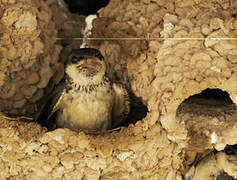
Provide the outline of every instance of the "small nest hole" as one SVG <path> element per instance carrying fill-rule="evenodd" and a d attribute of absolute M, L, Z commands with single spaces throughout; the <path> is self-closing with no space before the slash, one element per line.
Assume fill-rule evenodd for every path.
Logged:
<path fill-rule="evenodd" d="M 99 9 L 104 7 L 108 5 L 109 1 L 110 0 L 64 0 L 66 4 L 67 4 L 69 9 L 71 13 L 78 13 L 83 15 L 96 14 Z"/>
<path fill-rule="evenodd" d="M 133 93 L 130 93 L 130 102 L 131 100 L 130 107 L 130 111 L 127 118 L 126 119 L 120 126 L 124 126 L 126 127 L 130 125 L 128 124 L 134 124 L 140 120 L 141 120 L 146 117 L 148 110 L 147 106 L 145 105 L 144 104 L 141 98 L 136 97 Z"/>
<path fill-rule="evenodd" d="M 194 116 L 204 116 L 212 118 L 213 117 L 227 116 L 232 115 L 237 112 L 237 108 L 235 104 L 234 104 L 229 96 L 229 93 L 220 89 L 208 89 L 210 88 L 203 90 L 200 94 L 196 94 L 188 98 L 181 103 L 178 108 L 176 114 L 177 117 L 182 118 L 184 114 L 190 114 L 190 118 L 192 116 L 194 119 Z"/>
<path fill-rule="evenodd" d="M 220 135 L 223 131 L 231 129 L 233 125 L 237 124 L 237 108 L 230 98 L 228 92 L 224 91 L 220 89 L 208 89 L 203 90 L 200 94 L 196 94 L 191 96 L 182 102 L 179 106 L 176 112 L 176 117 L 178 121 L 184 123 L 188 131 L 188 136 L 190 137 L 189 144 L 193 147 L 200 150 L 204 149 L 210 145 L 210 137 L 213 132 Z"/>

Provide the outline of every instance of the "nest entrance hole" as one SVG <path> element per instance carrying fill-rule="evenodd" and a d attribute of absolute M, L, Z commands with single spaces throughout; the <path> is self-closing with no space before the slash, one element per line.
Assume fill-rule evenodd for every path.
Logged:
<path fill-rule="evenodd" d="M 237 107 L 236 106 L 231 99 L 228 92 L 224 91 L 220 89 L 210 89 L 208 88 L 204 90 L 201 93 L 193 95 L 183 101 L 179 106 L 176 112 L 176 116 L 178 117 L 182 117 L 184 112 L 184 114 L 189 114 L 193 116 L 202 116 L 202 115 L 215 117 L 216 115 L 218 118 L 218 114 L 220 115 L 224 115 L 224 113 L 228 114 L 232 114 L 237 111 Z"/>
<path fill-rule="evenodd" d="M 188 136 L 190 137 L 189 144 L 190 146 L 200 150 L 204 149 L 210 145 L 210 141 L 211 135 L 214 131 L 216 134 L 220 134 L 226 130 L 231 130 L 232 126 L 237 124 L 237 107 L 232 101 L 227 91 L 223 91 L 220 89 L 210 89 L 208 88 L 198 94 L 191 96 L 182 102 L 179 106 L 176 112 L 176 117 L 178 121 L 184 123 L 188 131 Z"/>
<path fill-rule="evenodd" d="M 140 120 L 141 120 L 146 117 L 148 110 L 147 106 L 143 103 L 142 99 L 137 97 L 132 93 L 130 93 L 130 111 L 126 119 L 123 123 L 118 126 L 122 127 L 120 126 L 126 127 L 130 125 L 128 124 L 134 124 Z"/>
<path fill-rule="evenodd" d="M 210 89 L 208 88 L 204 90 L 201 93 L 197 94 L 194 95 L 189 97 L 189 98 L 184 101 L 184 103 L 188 102 L 189 103 L 193 103 L 199 100 L 199 102 L 203 101 L 204 102 L 210 102 L 206 104 L 215 103 L 233 104 L 232 103 L 232 101 L 229 96 L 229 93 L 220 89 Z"/>
<path fill-rule="evenodd" d="M 110 0 L 64 0 L 66 4 L 67 4 L 70 11 L 70 12 L 74 13 L 78 13 L 84 15 L 96 14 L 99 9 L 104 7 L 107 6 Z"/>

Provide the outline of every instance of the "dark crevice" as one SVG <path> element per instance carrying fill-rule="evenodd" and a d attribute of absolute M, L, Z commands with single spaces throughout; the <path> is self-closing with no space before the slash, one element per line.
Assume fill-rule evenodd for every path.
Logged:
<path fill-rule="evenodd" d="M 67 4 L 69 9 L 71 13 L 78 13 L 84 15 L 96 14 L 99 9 L 105 7 L 109 2 L 109 0 L 64 0 L 66 4 Z"/>
<path fill-rule="evenodd" d="M 224 150 L 225 153 L 229 155 L 237 155 L 237 144 L 233 145 L 227 145 Z"/>
<path fill-rule="evenodd" d="M 189 104 L 191 106 L 196 104 L 201 105 L 206 108 L 214 106 L 218 106 L 221 107 L 225 105 L 229 105 L 234 104 L 229 96 L 228 92 L 224 91 L 223 91 L 220 89 L 210 89 L 208 88 L 204 90 L 201 93 L 193 95 L 186 99 L 180 104 L 178 109 L 177 110 L 177 114 L 180 112 L 185 105 L 185 104 Z M 208 109 L 202 109 L 202 111 L 208 111 Z"/>
<path fill-rule="evenodd" d="M 226 173 L 223 171 L 217 176 L 216 180 L 236 180 L 234 178 L 230 176 Z"/>
<path fill-rule="evenodd" d="M 208 88 L 204 90 L 199 94 L 196 94 L 190 97 L 190 98 L 194 97 L 199 98 L 210 99 L 223 100 L 227 100 L 228 102 L 232 102 L 230 98 L 229 99 L 229 95 L 228 92 L 224 91 L 223 91 L 220 89 L 210 89 Z"/>
<path fill-rule="evenodd" d="M 137 97 L 132 93 L 128 94 L 130 95 L 130 111 L 127 118 L 126 119 L 120 126 L 126 126 L 126 127 L 130 125 L 128 124 L 134 124 L 138 121 L 141 120 L 146 117 L 148 110 L 147 106 L 142 102 L 142 98 Z"/>

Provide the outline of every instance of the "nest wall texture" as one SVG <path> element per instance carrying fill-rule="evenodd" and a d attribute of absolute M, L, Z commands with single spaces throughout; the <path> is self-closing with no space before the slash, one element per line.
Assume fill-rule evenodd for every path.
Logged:
<path fill-rule="evenodd" d="M 57 35 L 57 31 L 54 24 L 51 11 L 47 5 L 41 1 L 29 1 L 25 0 L 15 1 L 8 1 L 0 0 L 0 42 L 1 40 L 0 49 L 0 60 L 1 58 L 0 67 L 0 108 L 2 112 L 8 115 L 32 115 L 38 111 L 39 109 L 38 103 L 47 92 L 51 90 L 55 83 L 58 83 L 63 74 L 62 70 L 64 65 L 58 62 L 58 55 L 61 49 L 61 46 L 55 44 Z M 50 79 L 51 81 L 51 87 L 48 86 Z"/>
<path fill-rule="evenodd" d="M 214 148 L 221 150 L 228 144 L 237 144 L 236 118 L 230 121 L 221 120 L 222 129 L 214 128 L 217 138 L 214 145 L 211 141 L 212 128 L 208 129 L 198 134 L 197 139 L 200 143 L 194 145 L 189 140 L 193 138 L 186 126 L 185 122 L 176 117 L 178 107 L 187 98 L 207 88 L 218 88 L 226 91 L 230 94 L 232 101 L 236 104 L 237 84 L 237 45 L 235 41 L 209 39 L 216 37 L 236 37 L 237 31 L 236 9 L 237 3 L 233 1 L 167 1 L 151 1 L 147 0 L 139 1 L 132 0 L 124 1 L 111 0 L 108 6 L 100 11 L 100 18 L 94 20 L 92 37 L 146 37 L 155 38 L 159 37 L 166 38 L 208 38 L 204 40 L 185 39 L 185 40 L 164 39 L 153 41 L 104 41 L 88 42 L 90 46 L 98 48 L 106 58 L 109 69 L 107 73 L 111 79 L 120 81 L 147 105 L 149 111 L 144 119 L 126 127 L 122 127 L 120 131 L 98 135 L 88 135 L 82 132 L 78 133 L 65 129 L 59 129 L 49 132 L 34 123 L 11 122 L 3 119 L 0 130 L 0 142 L 1 151 L 0 156 L 1 178 L 22 178 L 55 179 L 59 178 L 68 179 L 167 179 L 182 179 L 180 170 L 184 168 L 186 161 L 193 161 L 193 155 L 189 153 L 189 159 L 185 156 L 189 150 L 194 153 Z M 48 21 L 33 18 L 35 25 L 43 24 L 40 32 L 45 35 L 35 35 L 33 41 L 42 45 L 41 49 L 34 50 L 36 55 L 32 56 L 35 46 L 29 46 L 30 55 L 27 60 L 25 48 L 23 54 L 14 54 L 13 59 L 20 57 L 28 62 L 37 63 L 38 71 L 32 68 L 32 72 L 38 74 L 38 81 L 33 83 L 36 93 L 47 86 L 49 80 L 44 79 L 45 86 L 42 86 L 40 72 L 46 69 L 44 65 L 52 72 L 50 78 L 55 71 L 45 61 L 51 64 L 57 64 L 58 54 L 61 48 L 55 44 L 56 33 L 53 29 L 53 24 L 50 20 L 50 11 L 42 1 L 24 1 L 20 2 L 10 1 L 11 3 L 3 1 L 2 6 L 23 7 L 19 5 L 23 2 L 32 3 L 37 7 L 41 4 L 42 8 L 47 9 Z M 9 33 L 19 26 L 13 26 L 2 23 L 1 38 L 6 45 L 3 47 L 16 48 L 19 46 L 12 43 L 9 36 L 15 33 Z M 9 69 L 16 62 L 22 64 L 20 59 L 1 67 L 2 74 L 12 74 L 13 70 Z M 22 10 L 19 13 L 25 16 L 33 15 L 38 11 L 37 17 L 44 13 L 35 8 L 26 12 Z M 13 81 L 5 81 L 12 76 L 5 75 L 2 81 L 2 88 L 9 87 L 3 83 L 9 82 L 15 86 L 21 86 Z M 9 53 L 5 54 L 1 49 L 2 62 L 7 62 Z M 4 17 L 10 15 L 4 10 L 1 16 L 1 22 L 4 22 Z M 18 92 L 8 96 L 8 102 L 15 104 L 11 100 Z M 27 39 L 21 41 L 30 44 L 29 39 L 34 36 L 30 35 Z M 20 15 L 15 17 L 15 22 L 20 22 Z M 19 74 L 31 71 L 20 69 Z M 16 34 L 15 39 L 23 36 Z M 35 128 L 31 131 L 26 129 L 31 127 Z M 37 54 L 41 54 L 41 58 L 37 58 Z M 45 32 L 52 33 L 51 37 Z M 24 105 L 16 108 L 23 109 Z M 25 81 L 20 81 L 25 85 Z M 10 52 L 14 52 L 11 48 Z"/>

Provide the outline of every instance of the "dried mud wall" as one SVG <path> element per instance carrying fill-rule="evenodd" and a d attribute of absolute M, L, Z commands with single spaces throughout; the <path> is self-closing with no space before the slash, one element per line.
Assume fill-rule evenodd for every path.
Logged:
<path fill-rule="evenodd" d="M 58 62 L 59 58 L 59 53 L 61 49 L 61 45 L 56 45 L 57 30 L 53 21 L 52 20 L 52 13 L 48 6 L 43 1 L 33 1 L 23 0 L 17 1 L 13 0 L 9 1 L 1 0 L 0 3 L 0 110 L 5 114 L 13 116 L 25 115 L 32 116 L 39 110 L 39 102 L 43 97 L 46 94 L 51 91 L 54 84 L 59 82 L 63 74 L 63 64 Z M 48 86 L 50 79 L 51 81 L 50 86 Z"/>
<path fill-rule="evenodd" d="M 211 129 L 206 131 L 205 142 L 201 140 L 196 150 L 190 143 L 191 135 L 185 123 L 176 116 L 176 112 L 181 103 L 189 97 L 207 88 L 218 88 L 228 92 L 231 96 L 232 101 L 236 103 L 237 85 L 237 46 L 235 41 L 210 39 L 216 37 L 221 38 L 236 37 L 237 24 L 236 13 L 237 4 L 233 1 L 167 1 L 151 1 L 147 0 L 139 1 L 134 0 L 124 1 L 111 0 L 108 6 L 99 12 L 100 16 L 94 22 L 92 37 L 126 38 L 133 37 L 156 38 L 165 38 L 158 40 L 127 40 L 89 41 L 90 46 L 100 49 L 106 60 L 109 68 L 107 73 L 111 79 L 120 81 L 138 97 L 142 98 L 143 103 L 147 106 L 149 111 L 146 117 L 135 124 L 131 124 L 127 127 L 123 127 L 118 131 L 97 135 L 86 134 L 82 132 L 78 133 L 65 129 L 59 129 L 49 132 L 34 123 L 28 124 L 3 120 L 0 126 L 0 144 L 1 150 L 0 157 L 0 178 L 53 179 L 154 179 L 181 180 L 181 171 L 187 163 L 194 159 L 193 155 L 187 157 L 186 152 L 191 150 L 195 153 L 207 149 L 216 148 L 221 151 L 226 144 L 236 144 L 237 140 L 236 129 L 236 118 L 229 122 L 223 121 L 225 129 L 216 132 L 217 139 L 213 145 L 211 139 Z M 204 39 L 183 39 L 179 38 L 204 38 Z M 28 127 L 34 127 L 34 129 L 26 131 Z"/>
<path fill-rule="evenodd" d="M 133 1 L 125 1 L 118 3 L 112 1 L 107 7 L 100 12 L 101 17 L 94 21 L 93 37 L 126 37 L 124 38 L 138 37 L 149 38 L 149 41 L 135 41 L 131 40 L 109 41 L 96 42 L 91 44 L 100 49 L 107 55 L 108 63 L 112 70 L 109 74 L 113 77 L 118 77 L 125 85 L 129 84 L 132 91 L 146 103 L 149 111 L 149 114 L 157 118 L 147 119 L 141 122 L 145 126 L 151 127 L 156 126 L 160 123 L 167 133 L 167 138 L 172 141 L 177 143 L 181 146 L 186 146 L 196 153 L 205 149 L 211 149 L 214 147 L 219 150 L 223 150 L 226 144 L 235 144 L 237 140 L 236 127 L 236 116 L 237 68 L 236 64 L 237 52 L 237 45 L 235 40 L 227 39 L 236 37 L 237 30 L 236 10 L 237 4 L 233 1 L 210 1 L 206 2 L 202 1 L 158 1 L 156 3 L 148 1 L 139 2 Z M 231 118 L 224 117 L 224 120 L 216 116 L 218 126 L 213 126 L 215 123 L 213 119 L 201 121 L 199 118 L 193 120 L 190 116 L 185 119 L 192 119 L 193 123 L 190 123 L 200 132 L 196 133 L 190 132 L 196 129 L 188 129 L 183 119 L 177 116 L 177 110 L 183 101 L 191 96 L 200 93 L 207 88 L 214 89 L 220 89 L 229 93 L 231 100 L 235 103 L 234 108 L 235 113 L 230 113 Z M 212 138 L 214 132 L 215 141 L 212 145 Z M 202 106 L 196 114 L 200 115 Z M 189 138 L 188 145 L 184 145 Z M 225 109 L 223 102 L 223 114 Z"/>

